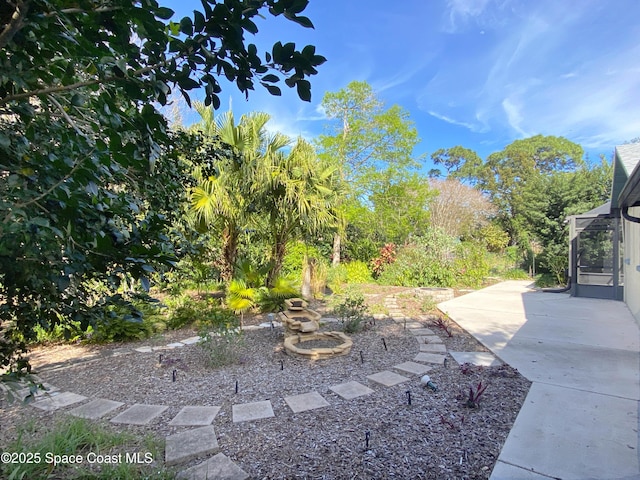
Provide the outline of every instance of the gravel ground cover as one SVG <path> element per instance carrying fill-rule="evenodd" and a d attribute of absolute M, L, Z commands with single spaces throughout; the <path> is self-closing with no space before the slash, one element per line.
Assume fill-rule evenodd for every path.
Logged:
<path fill-rule="evenodd" d="M 393 369 L 394 365 L 413 360 L 420 350 L 415 337 L 399 323 L 389 320 L 379 320 L 362 332 L 351 335 L 354 345 L 349 355 L 313 362 L 289 356 L 283 351 L 283 330 L 266 328 L 244 331 L 238 364 L 214 369 L 205 367 L 204 351 L 197 345 L 150 353 L 132 352 L 137 346 L 166 344 L 195 335 L 192 329 L 171 332 L 155 339 L 131 344 L 86 347 L 70 345 L 38 348 L 31 357 L 43 380 L 59 388 L 89 397 L 116 400 L 129 406 L 138 403 L 169 406 L 151 425 L 111 427 L 161 437 L 184 431 L 186 427 L 173 427 L 168 424 L 183 406 L 221 406 L 213 423 L 222 451 L 255 479 L 303 478 L 312 479 L 391 478 L 456 479 L 485 479 L 489 477 L 501 448 L 527 394 L 530 383 L 508 365 L 493 367 L 459 366 L 449 355 L 446 365 L 434 366 L 428 374 L 438 388 L 435 392 L 420 384 L 420 377 Z M 48 413 L 31 407 L 4 405 L 0 421 L 0 446 L 15 436 L 15 426 L 26 418 L 45 423 L 64 412 Z M 427 316 L 420 322 L 436 332 L 450 351 L 487 351 L 479 343 L 453 322 L 447 322 L 451 335 L 436 325 L 437 316 Z M 231 405 L 270 400 L 275 417 L 234 424 Z M 320 393 L 330 406 L 293 414 L 284 397 L 312 392 Z M 348 400 L 337 395 L 330 387 L 354 380 L 372 389 L 374 393 Z M 385 370 L 393 370 L 407 377 L 407 381 L 387 388 L 366 377 Z M 478 384 L 486 388 L 475 408 L 468 407 L 469 392 L 477 392 Z M 397 302 L 414 316 L 417 305 L 408 298 Z M 265 320 L 258 316 L 245 321 L 246 325 L 257 324 Z M 339 324 L 327 323 L 321 327 L 325 331 L 339 328 Z"/>

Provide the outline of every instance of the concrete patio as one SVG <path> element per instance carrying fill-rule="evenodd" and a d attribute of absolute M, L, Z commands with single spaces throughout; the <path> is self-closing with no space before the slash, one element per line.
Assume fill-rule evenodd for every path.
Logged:
<path fill-rule="evenodd" d="M 439 304 L 439 308 L 504 361 L 517 369 L 533 384 L 503 448 L 490 480 L 539 480 L 553 478 L 565 480 L 612 479 L 640 479 L 639 442 L 640 373 L 640 330 L 624 302 L 571 297 L 567 294 L 537 292 L 530 288 L 530 282 L 509 281 Z"/>

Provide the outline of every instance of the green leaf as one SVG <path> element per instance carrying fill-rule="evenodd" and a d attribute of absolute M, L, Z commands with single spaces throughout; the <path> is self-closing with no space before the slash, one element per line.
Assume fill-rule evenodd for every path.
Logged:
<path fill-rule="evenodd" d="M 204 15 L 200 12 L 198 11 L 194 11 L 194 23 L 195 31 L 198 32 L 202 32 L 204 28 L 205 24 L 205 19 Z"/>
<path fill-rule="evenodd" d="M 155 10 L 155 16 L 161 19 L 166 20 L 170 19 L 173 16 L 174 12 L 173 10 L 167 7 L 160 7 Z"/>
<path fill-rule="evenodd" d="M 277 86 L 269 84 L 263 83 L 261 84 L 268 90 L 271 95 L 277 96 L 281 96 L 281 89 Z"/>
<path fill-rule="evenodd" d="M 265 82 L 277 83 L 280 79 L 279 77 L 273 74 L 269 74 L 262 77 L 262 80 Z"/>
<path fill-rule="evenodd" d="M 180 22 L 180 31 L 186 35 L 190 35 L 189 36 L 193 34 L 193 24 L 191 18 L 187 17 L 183 17 Z"/>

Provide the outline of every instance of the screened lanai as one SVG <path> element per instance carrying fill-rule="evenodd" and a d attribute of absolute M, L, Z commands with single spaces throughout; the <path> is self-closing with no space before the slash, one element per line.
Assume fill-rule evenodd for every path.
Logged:
<path fill-rule="evenodd" d="M 620 216 L 611 211 L 611 202 L 608 202 L 586 213 L 569 217 L 570 227 L 570 264 L 571 296 L 623 300 L 623 280 L 622 255 L 624 251 Z"/>

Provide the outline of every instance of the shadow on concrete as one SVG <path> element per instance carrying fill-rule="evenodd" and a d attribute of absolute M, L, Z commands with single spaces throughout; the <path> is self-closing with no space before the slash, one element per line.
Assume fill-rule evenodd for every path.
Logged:
<path fill-rule="evenodd" d="M 503 449 L 492 475 L 491 480 L 552 478 L 571 479 L 640 479 L 638 411 L 640 406 L 640 331 L 633 317 L 623 302 L 571 297 L 567 294 L 534 291 L 529 282 L 509 281 L 439 304 L 442 310 L 505 362 L 518 369 L 533 384 Z"/>

